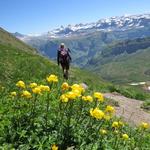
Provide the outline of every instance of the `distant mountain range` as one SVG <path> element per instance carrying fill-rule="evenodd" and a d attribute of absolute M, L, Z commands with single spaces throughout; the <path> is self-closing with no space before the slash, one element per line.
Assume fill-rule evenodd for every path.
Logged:
<path fill-rule="evenodd" d="M 17 32 L 13 34 L 19 38 L 22 38 L 22 40 L 26 40 L 25 41 L 33 38 L 34 37 L 41 37 L 39 36 L 46 38 L 61 38 L 75 36 L 79 36 L 79 34 L 84 35 L 98 31 L 103 31 L 107 32 L 116 31 L 125 31 L 131 29 L 136 29 L 143 28 L 147 26 L 150 26 L 150 14 L 143 14 L 139 15 L 126 15 L 119 17 L 113 17 L 105 19 L 100 19 L 99 21 L 90 23 L 83 24 L 83 23 L 78 24 L 74 25 L 69 25 L 66 27 L 60 26 L 62 27 L 53 30 L 46 33 L 29 35 L 23 35 Z"/>
<path fill-rule="evenodd" d="M 105 76 L 101 69 L 103 65 L 107 64 L 109 62 L 113 62 L 116 57 L 123 60 L 125 55 L 127 54 L 133 57 L 135 57 L 133 54 L 129 53 L 131 47 L 131 51 L 134 49 L 137 56 L 140 49 L 146 49 L 149 47 L 149 43 L 147 46 L 146 42 L 142 43 L 142 39 L 145 41 L 149 41 L 150 33 L 150 14 L 142 14 L 140 15 L 127 15 L 119 17 L 113 17 L 105 19 L 102 19 L 96 22 L 83 24 L 83 23 L 78 24 L 74 25 L 69 25 L 66 27 L 61 26 L 60 28 L 49 31 L 45 33 L 34 35 L 23 35 L 16 33 L 14 35 L 25 42 L 34 47 L 38 49 L 40 53 L 52 59 L 56 59 L 56 52 L 60 43 L 63 42 L 70 48 L 72 52 L 71 54 L 73 58 L 73 64 L 81 67 L 93 70 Z M 119 74 L 118 76 L 114 75 L 113 78 L 107 69 L 106 71 L 109 75 L 107 79 L 115 81 L 115 77 L 119 78 Z M 125 46 L 122 48 L 128 47 L 128 50 L 120 50 L 119 43 L 123 43 Z M 129 73 L 126 77 L 128 82 L 128 77 L 133 75 Z M 139 67 L 139 71 L 143 67 L 142 63 Z M 137 43 L 144 44 L 143 48 Z M 146 75 L 146 80 L 149 79 L 149 75 Z M 139 79 L 137 76 L 136 80 L 142 79 L 143 81 L 144 77 Z M 149 55 L 149 49 L 145 54 Z M 145 71 L 150 70 L 147 68 L 145 68 Z M 113 54 L 117 52 L 118 56 Z M 132 43 L 129 47 L 128 43 Z M 111 67 L 113 71 L 113 66 L 111 66 Z M 140 58 L 142 59 L 143 54 Z M 132 50 L 132 46 L 134 47 Z M 119 54 L 119 50 L 121 51 Z M 122 79 L 117 79 L 120 80 Z"/>

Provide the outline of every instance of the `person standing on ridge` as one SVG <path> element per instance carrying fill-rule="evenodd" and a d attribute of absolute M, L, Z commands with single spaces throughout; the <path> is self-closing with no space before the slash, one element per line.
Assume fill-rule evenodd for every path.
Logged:
<path fill-rule="evenodd" d="M 65 79 L 68 79 L 68 73 L 70 65 L 71 57 L 69 53 L 70 52 L 71 52 L 69 48 L 65 48 L 65 44 L 63 43 L 61 43 L 57 53 L 57 59 L 58 67 L 60 63 L 63 71 L 63 75 Z"/>

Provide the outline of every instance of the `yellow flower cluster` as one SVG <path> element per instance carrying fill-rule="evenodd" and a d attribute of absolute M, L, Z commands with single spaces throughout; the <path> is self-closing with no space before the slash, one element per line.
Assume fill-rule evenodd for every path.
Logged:
<path fill-rule="evenodd" d="M 125 140 L 128 140 L 129 138 L 130 137 L 126 134 L 122 134 L 122 138 Z"/>
<path fill-rule="evenodd" d="M 77 94 L 79 94 L 72 91 L 70 91 L 66 93 L 62 95 L 61 94 L 60 100 L 61 98 L 62 102 L 68 102 L 68 100 L 73 100 L 77 98 Z"/>
<path fill-rule="evenodd" d="M 50 92 L 50 90 L 49 86 L 43 85 L 38 85 L 40 86 L 36 86 L 36 87 L 32 89 L 32 92 L 35 94 L 42 94 L 42 92 Z"/>
<path fill-rule="evenodd" d="M 32 89 L 32 92 L 35 94 L 41 94 L 41 88 L 40 87 L 36 87 Z"/>
<path fill-rule="evenodd" d="M 99 92 L 95 92 L 94 95 L 94 99 L 95 97 L 98 101 L 103 102 L 104 100 L 103 94 Z"/>
<path fill-rule="evenodd" d="M 58 77 L 55 75 L 52 74 L 46 78 L 47 82 L 51 83 L 52 82 L 56 83 L 57 81 L 58 83 Z"/>
<path fill-rule="evenodd" d="M 124 124 L 124 123 L 120 121 L 116 122 L 118 121 L 114 121 L 112 124 L 113 129 L 114 128 L 118 128 L 123 126 Z"/>
<path fill-rule="evenodd" d="M 77 84 L 73 84 L 71 87 L 72 91 L 77 91 L 81 94 L 82 94 L 86 91 L 85 90 L 81 85 Z"/>
<path fill-rule="evenodd" d="M 69 86 L 67 82 L 64 82 L 61 87 L 63 91 L 64 90 L 68 90 L 70 86 Z"/>
<path fill-rule="evenodd" d="M 26 90 L 22 92 L 22 97 L 29 98 L 33 97 L 32 96 L 30 92 Z"/>
<path fill-rule="evenodd" d="M 60 96 L 60 100 L 63 102 L 68 102 L 68 99 L 66 95 L 64 94 Z"/>
<path fill-rule="evenodd" d="M 30 83 L 29 87 L 32 88 L 33 88 L 37 87 L 37 83 Z"/>
<path fill-rule="evenodd" d="M 111 114 L 115 112 L 115 111 L 114 107 L 113 107 L 109 105 L 108 104 L 105 110 L 106 113 L 110 113 Z"/>
<path fill-rule="evenodd" d="M 49 86 L 45 85 L 41 85 L 38 87 L 42 90 L 41 91 L 45 92 L 43 91 L 47 92 L 50 92 L 50 90 Z"/>
<path fill-rule="evenodd" d="M 22 91 L 21 96 L 22 97 L 27 98 L 31 98 L 32 96 L 33 95 L 29 92 L 32 91 L 32 93 L 36 94 L 40 94 L 41 96 L 42 92 L 50 92 L 50 87 L 46 85 L 36 85 L 38 84 L 34 82 L 30 83 L 27 87 L 24 82 L 20 80 L 20 82 L 19 80 L 16 84 L 17 87 L 21 88 L 25 89 L 24 88 L 28 87 L 32 88 L 28 90 L 30 91 L 26 90 Z M 10 93 L 10 96 L 13 97 L 17 96 L 17 93 L 14 91 Z"/>
<path fill-rule="evenodd" d="M 103 111 L 98 108 L 93 109 L 93 107 L 90 111 L 90 115 L 95 118 L 98 119 L 103 119 L 105 115 Z"/>
<path fill-rule="evenodd" d="M 119 123 L 116 121 L 115 120 L 112 124 L 113 129 L 114 128 L 118 128 L 119 127 Z"/>
<path fill-rule="evenodd" d="M 82 88 L 83 87 L 77 84 L 75 84 L 71 86 L 71 91 L 67 91 L 69 92 L 63 94 L 60 96 L 60 100 L 63 102 L 68 102 L 68 100 L 73 100 L 79 97 L 81 97 L 81 96 L 84 91 L 84 89 Z M 65 89 L 69 88 L 69 84 L 68 86 L 66 83 L 62 85 L 64 89 Z"/>
<path fill-rule="evenodd" d="M 54 146 L 53 144 L 51 149 L 54 150 L 58 150 L 58 145 L 57 147 L 54 143 Z"/>
<path fill-rule="evenodd" d="M 92 96 L 88 95 L 89 96 L 82 96 L 82 100 L 90 102 L 93 102 L 93 100 Z"/>
<path fill-rule="evenodd" d="M 25 88 L 25 83 L 24 82 L 20 80 L 20 82 L 19 80 L 16 84 L 17 87 L 21 88 Z"/>
<path fill-rule="evenodd" d="M 71 92 L 67 92 L 65 95 L 68 99 L 73 100 L 77 98 L 78 95 L 79 97 L 80 93 L 77 91 L 69 91 Z"/>
<path fill-rule="evenodd" d="M 104 111 L 105 113 L 104 119 L 106 120 L 110 120 L 112 116 L 115 111 L 114 107 L 113 107 L 109 105 L 107 105 Z"/>
<path fill-rule="evenodd" d="M 147 129 L 149 128 L 149 124 L 145 122 L 142 122 L 140 126 L 142 127 L 140 128 Z"/>

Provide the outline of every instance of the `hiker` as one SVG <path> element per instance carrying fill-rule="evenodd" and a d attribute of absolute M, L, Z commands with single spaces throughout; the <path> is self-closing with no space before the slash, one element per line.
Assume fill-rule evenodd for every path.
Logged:
<path fill-rule="evenodd" d="M 63 71 L 63 75 L 65 79 L 68 79 L 68 74 L 71 58 L 71 57 L 69 53 L 70 52 L 71 52 L 69 48 L 65 48 L 65 44 L 63 43 L 61 43 L 59 48 L 58 51 L 57 55 L 57 59 L 58 67 L 60 63 Z"/>

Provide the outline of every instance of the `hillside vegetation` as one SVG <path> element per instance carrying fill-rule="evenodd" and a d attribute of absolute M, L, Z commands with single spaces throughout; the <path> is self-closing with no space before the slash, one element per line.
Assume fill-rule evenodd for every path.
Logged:
<path fill-rule="evenodd" d="M 90 60 L 87 66 L 90 66 L 92 70 L 93 70 L 98 73 L 101 74 L 104 79 L 110 80 L 117 83 L 126 83 L 136 81 L 146 81 L 150 80 L 150 67 L 149 69 L 150 63 L 149 59 L 150 57 L 150 38 L 142 38 L 144 39 L 126 40 L 126 41 L 113 44 L 109 45 L 102 50 L 102 52 Z"/>
<path fill-rule="evenodd" d="M 43 57 L 36 53 L 34 49 L 28 49 L 27 45 L 21 42 L 9 34 L 7 32 L 3 31 L 0 36 L 3 37 L 7 37 L 4 35 L 9 35 L 10 41 L 5 38 L 0 40 L 7 44 L 3 45 L 5 44 L 0 44 L 0 84 L 11 87 L 12 83 L 13 83 L 19 80 L 24 80 L 28 81 L 35 80 L 33 81 L 39 80 L 43 78 L 48 74 L 50 73 L 54 73 L 58 75 L 63 81 L 61 69 L 53 62 Z M 102 91 L 109 91 L 113 92 L 115 91 L 121 93 L 126 96 L 129 97 L 138 99 L 142 99 L 144 100 L 148 98 L 149 96 L 147 93 L 142 90 L 138 88 L 133 88 L 129 86 L 119 86 L 113 85 L 103 80 L 100 76 L 94 73 L 99 72 L 99 68 L 98 70 L 91 71 L 87 70 L 82 70 L 72 67 L 71 66 L 69 82 L 78 82 L 87 84 L 91 89 L 99 89 Z M 20 47 L 25 47 L 23 48 L 27 50 L 24 50 L 14 47 L 17 45 L 13 44 L 17 42 Z M 118 76 L 117 80 L 121 83 L 124 79 L 125 78 L 121 79 Z M 12 38 L 13 39 L 11 45 L 9 45 L 9 44 Z M 107 77 L 107 71 L 105 75 L 103 72 L 104 77 Z M 93 69 L 97 68 L 93 66 Z M 122 72 L 117 71 L 120 73 Z M 145 73 L 148 74 L 148 72 Z"/>
<path fill-rule="evenodd" d="M 31 52 L 22 51 L 18 49 L 8 46 L 0 45 L 0 84 L 5 85 L 10 85 L 14 82 L 19 81 L 17 80 L 35 81 L 39 80 L 43 78 L 50 73 L 54 73 L 60 76 L 63 80 L 62 76 L 62 72 L 60 68 L 53 62 L 39 55 L 30 53 Z M 91 82 L 91 86 L 97 88 L 103 87 L 103 88 L 107 87 L 108 83 L 104 82 L 101 78 L 87 71 L 82 71 L 79 69 L 72 68 L 74 69 L 71 69 L 70 78 L 71 81 L 76 81 L 85 82 L 86 84 L 90 84 Z M 97 81 L 95 81 L 95 78 L 97 78 Z"/>
<path fill-rule="evenodd" d="M 55 62 L 53 62 L 37 53 L 36 50 L 25 44 L 21 41 L 12 36 L 11 34 L 6 31 L 2 29 L 0 31 L 0 83 L 1 85 L 10 87 L 13 83 L 19 80 L 34 81 L 40 80 L 50 73 L 54 73 L 61 77 L 63 81 L 62 75 L 62 70 L 57 66 Z M 106 87 L 110 84 L 102 80 L 100 77 L 88 72 L 89 71 L 82 71 L 79 69 L 71 67 L 70 76 L 70 81 L 78 81 L 82 83 L 83 82 L 89 85 L 93 88 L 98 88 L 109 89 Z M 95 81 L 95 78 L 97 78 L 97 81 Z"/>
<path fill-rule="evenodd" d="M 1 89 L 0 107 L 1 116 L 0 125 L 1 125 L 0 132 L 0 149 L 13 149 L 28 150 L 32 149 L 39 150 L 37 149 L 44 150 L 48 149 L 57 150 L 65 150 L 69 148 L 77 149 L 81 150 L 85 149 L 89 150 L 110 149 L 114 150 L 119 149 L 125 150 L 130 149 L 139 149 L 141 148 L 146 149 L 150 147 L 149 135 L 150 131 L 148 122 L 142 122 L 135 127 L 131 127 L 119 118 L 115 118 L 114 115 L 115 110 L 103 96 L 103 94 L 99 92 L 90 90 L 85 90 L 80 84 L 73 84 L 63 83 L 58 76 L 52 74 L 36 82 L 32 81 L 28 82 L 24 80 L 14 83 L 14 86 L 9 93 L 3 94 L 5 89 Z"/>
<path fill-rule="evenodd" d="M 34 53 L 36 53 L 36 49 L 33 48 L 23 42 L 15 37 L 16 36 L 12 36 L 12 34 L 11 34 L 5 30 L 0 27 L 0 44 L 4 45 L 7 46 L 5 45 L 12 47 L 17 48 L 21 50 L 28 51 Z"/>

